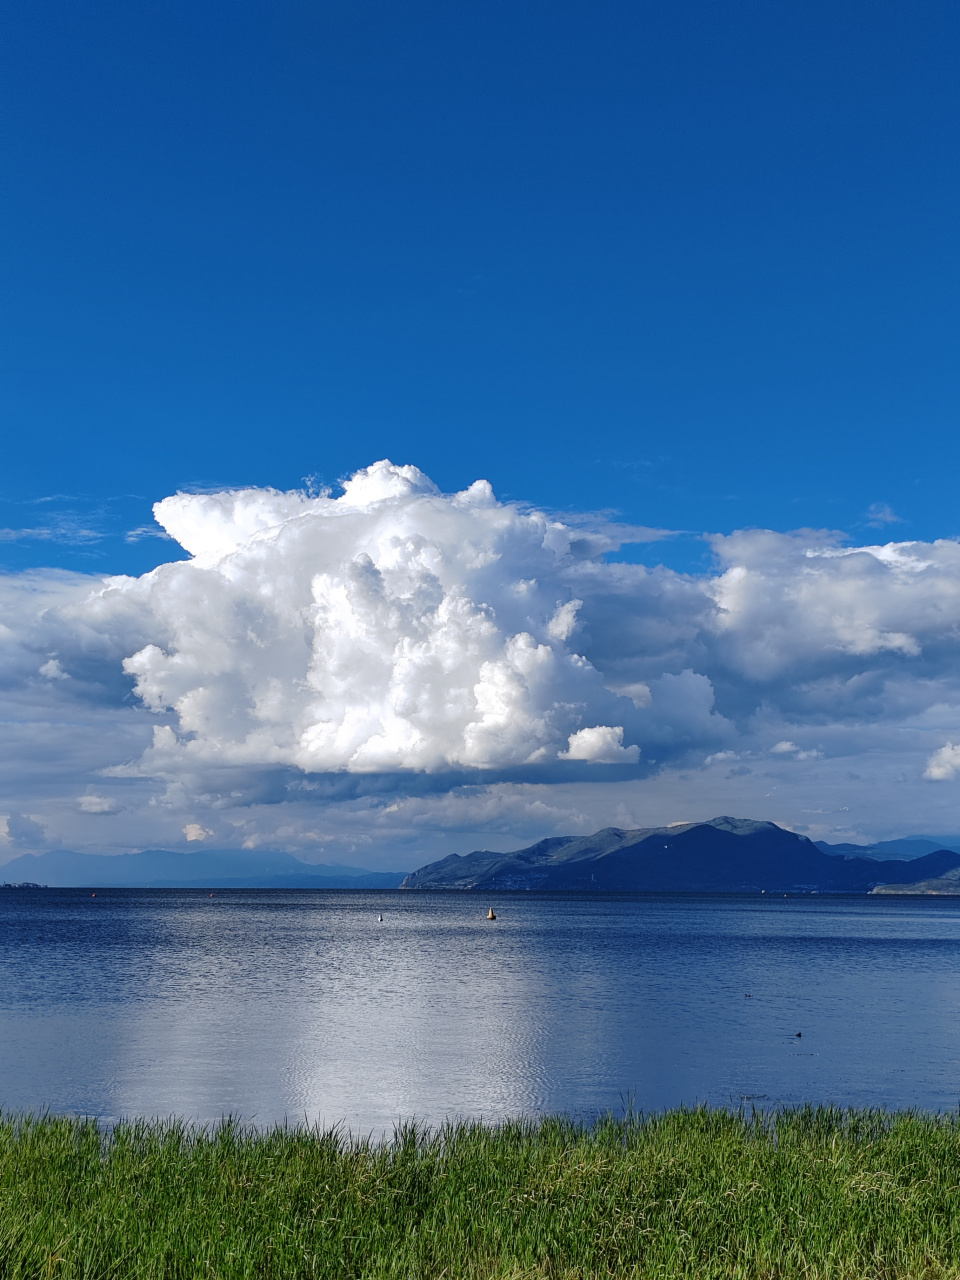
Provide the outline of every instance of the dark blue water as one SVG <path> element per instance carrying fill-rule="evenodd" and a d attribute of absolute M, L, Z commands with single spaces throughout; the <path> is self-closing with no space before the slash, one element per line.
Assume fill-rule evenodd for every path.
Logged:
<path fill-rule="evenodd" d="M 495 924 L 484 920 L 488 902 L 473 895 L 264 891 L 142 891 L 0 890 L 0 1105 L 6 1108 L 92 1114 L 100 1117 L 180 1115 L 207 1122 L 230 1112 L 259 1123 L 304 1119 L 380 1131 L 399 1118 L 498 1117 L 565 1110 L 585 1117 L 627 1103 L 646 1109 L 701 1102 L 771 1106 L 805 1101 L 948 1109 L 960 1101 L 960 902 L 943 899 L 718 898 L 499 894 Z"/>

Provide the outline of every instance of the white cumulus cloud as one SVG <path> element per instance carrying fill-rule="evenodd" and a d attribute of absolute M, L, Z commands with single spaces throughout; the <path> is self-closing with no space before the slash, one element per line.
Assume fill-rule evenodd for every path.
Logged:
<path fill-rule="evenodd" d="M 155 639 L 127 657 L 123 668 L 136 679 L 136 693 L 150 710 L 175 714 L 175 730 L 159 738 L 152 763 L 284 764 L 312 772 L 489 769 L 587 757 L 566 752 L 571 735 L 585 725 L 614 722 L 630 730 L 634 704 L 605 687 L 601 674 L 574 645 L 581 599 L 573 597 L 563 572 L 583 554 L 584 533 L 534 511 L 499 503 L 483 480 L 454 495 L 443 495 L 417 468 L 381 462 L 349 479 L 340 498 L 255 490 L 213 495 L 178 495 L 156 505 L 157 520 L 195 557 L 106 587 L 99 606 L 116 616 L 132 605 L 152 617 Z M 616 759 L 637 758 L 627 747 Z"/>
<path fill-rule="evenodd" d="M 624 731 L 622 726 L 611 726 L 602 725 L 583 728 L 570 735 L 567 752 L 561 753 L 561 759 L 579 760 L 594 763 L 636 763 L 640 756 L 640 748 L 635 744 L 628 747 L 623 746 Z"/>
<path fill-rule="evenodd" d="M 100 815 L 117 813 L 118 804 L 114 798 L 91 793 L 78 797 L 78 807 L 82 813 Z"/>
<path fill-rule="evenodd" d="M 936 781 L 944 781 L 954 779 L 960 772 L 960 743 L 948 742 L 930 756 L 924 774 L 925 778 Z"/>

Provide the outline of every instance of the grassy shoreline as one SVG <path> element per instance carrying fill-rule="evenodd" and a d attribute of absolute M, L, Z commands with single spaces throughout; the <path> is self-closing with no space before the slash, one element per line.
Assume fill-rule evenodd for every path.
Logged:
<path fill-rule="evenodd" d="M 0 1278 L 197 1277 L 294 1277 L 510 1280 L 601 1277 L 923 1277 L 960 1277 L 960 1117 L 811 1108 L 763 1115 L 701 1109 L 602 1121 L 588 1129 L 559 1118 L 492 1126 L 463 1124 L 430 1132 L 410 1126 L 382 1144 L 306 1129 L 249 1131 L 229 1122 L 208 1131 L 177 1123 L 126 1123 L 105 1134 L 93 1120 L 0 1117 Z"/>

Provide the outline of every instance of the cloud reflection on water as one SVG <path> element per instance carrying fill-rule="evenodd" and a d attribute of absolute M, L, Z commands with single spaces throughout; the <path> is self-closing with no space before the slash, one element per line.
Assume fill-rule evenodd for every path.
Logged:
<path fill-rule="evenodd" d="M 485 921 L 486 901 L 472 895 L 220 893 L 105 891 L 93 905 L 81 891 L 5 894 L 0 901 L 0 996 L 5 1032 L 0 1049 L 0 1101 L 11 1109 L 87 1112 L 103 1117 L 180 1115 L 209 1123 L 228 1113 L 259 1123 L 318 1121 L 378 1133 L 409 1117 L 435 1124 L 451 1116 L 498 1118 L 560 1110 L 586 1116 L 632 1101 L 641 1109 L 697 1103 L 828 1101 L 893 1106 L 955 1107 L 960 1065 L 960 903 L 808 898 L 788 900 L 500 895 L 496 924 Z"/>

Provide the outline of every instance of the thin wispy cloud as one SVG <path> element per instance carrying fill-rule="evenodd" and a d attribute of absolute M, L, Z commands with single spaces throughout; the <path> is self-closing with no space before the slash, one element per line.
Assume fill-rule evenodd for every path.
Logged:
<path fill-rule="evenodd" d="M 886 503 L 873 503 L 869 508 L 866 514 L 865 523 L 870 528 L 881 528 L 890 525 L 903 523 L 902 518 L 896 514 L 892 508 Z"/>
<path fill-rule="evenodd" d="M 127 543 L 136 543 L 145 539 L 155 539 L 173 541 L 171 535 L 157 525 L 142 525 L 126 532 L 124 538 Z"/>
<path fill-rule="evenodd" d="M 80 545 L 99 541 L 104 536 L 100 531 L 70 522 L 65 521 L 57 524 L 18 528 L 0 528 L 0 542 L 12 543 L 38 541 Z"/>

